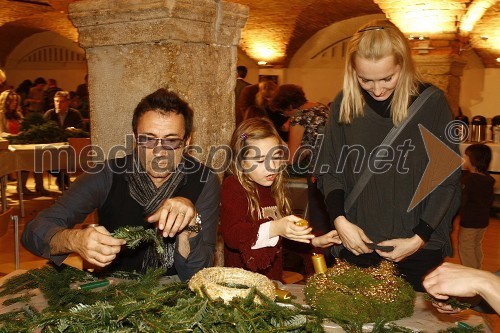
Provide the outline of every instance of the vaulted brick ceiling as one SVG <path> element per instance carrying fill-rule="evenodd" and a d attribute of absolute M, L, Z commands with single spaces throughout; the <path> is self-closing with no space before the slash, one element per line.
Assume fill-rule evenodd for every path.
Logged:
<path fill-rule="evenodd" d="M 255 40 L 259 40 L 278 54 L 272 62 L 276 66 L 286 66 L 302 44 L 318 31 L 336 22 L 363 15 L 384 13 L 393 16 L 417 5 L 425 6 L 432 2 L 455 11 L 451 16 L 458 28 L 461 18 L 456 15 L 464 15 L 475 4 L 482 8 L 487 8 L 481 18 L 470 33 L 471 44 L 487 67 L 498 67 L 499 63 L 494 60 L 500 56 L 500 0 L 423 0 L 419 3 L 414 1 L 393 0 L 387 8 L 387 1 L 373 0 L 228 0 L 249 6 L 250 15 L 242 34 L 241 49 L 256 61 L 260 59 Z M 81 0 L 0 0 L 0 66 L 5 64 L 6 57 L 21 41 L 33 34 L 44 31 L 52 31 L 76 42 L 79 35 L 67 17 L 67 8 L 69 3 Z"/>

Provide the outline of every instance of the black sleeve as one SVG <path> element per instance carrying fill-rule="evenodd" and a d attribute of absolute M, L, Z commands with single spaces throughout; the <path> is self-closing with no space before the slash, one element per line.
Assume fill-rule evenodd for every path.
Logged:
<path fill-rule="evenodd" d="M 345 216 L 344 203 L 344 198 L 345 194 L 344 190 L 340 189 L 336 189 L 336 190 L 331 191 L 326 198 L 325 202 L 330 217 L 333 222 L 338 216 Z"/>
<path fill-rule="evenodd" d="M 190 252 L 187 258 L 182 257 L 176 250 L 174 263 L 179 277 L 182 281 L 186 281 L 193 275 L 201 269 L 212 265 L 217 235 L 217 227 L 219 219 L 220 197 L 220 185 L 218 177 L 211 171 L 202 191 L 195 204 L 197 212 L 200 216 L 202 229 L 198 235 L 189 239 L 190 247 Z"/>

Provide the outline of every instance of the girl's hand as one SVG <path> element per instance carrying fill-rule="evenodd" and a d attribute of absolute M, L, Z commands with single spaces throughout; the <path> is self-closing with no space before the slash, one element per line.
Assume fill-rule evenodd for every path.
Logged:
<path fill-rule="evenodd" d="M 390 261 L 399 262 L 416 252 L 424 245 L 424 241 L 417 235 L 410 238 L 404 238 L 387 240 L 380 243 L 377 245 L 386 246 L 392 246 L 395 248 L 390 252 L 385 252 L 380 250 L 376 250 L 377 253 L 384 258 Z"/>
<path fill-rule="evenodd" d="M 368 248 L 365 243 L 370 243 L 372 242 L 365 234 L 363 230 L 354 224 L 349 221 L 343 216 L 339 216 L 334 220 L 334 224 L 343 245 L 350 251 L 354 254 L 357 255 L 374 252 Z"/>
<path fill-rule="evenodd" d="M 336 244 L 342 244 L 342 242 L 338 234 L 337 230 L 333 230 L 321 236 L 318 236 L 312 239 L 311 244 L 315 247 L 325 248 L 328 247 L 332 246 Z"/>
<path fill-rule="evenodd" d="M 310 243 L 310 240 L 315 237 L 312 233 L 311 235 L 312 228 L 304 226 L 298 226 L 294 223 L 302 219 L 294 215 L 290 215 L 278 220 L 271 221 L 270 231 L 270 237 L 279 236 L 287 238 L 291 240 L 306 243 Z"/>

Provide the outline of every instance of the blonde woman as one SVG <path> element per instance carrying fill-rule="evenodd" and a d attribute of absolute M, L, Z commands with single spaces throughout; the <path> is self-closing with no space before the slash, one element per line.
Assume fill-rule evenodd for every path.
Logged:
<path fill-rule="evenodd" d="M 0 134 L 3 136 L 14 134 L 18 134 L 20 130 L 20 126 L 23 116 L 21 110 L 21 99 L 19 95 L 12 90 L 4 90 L 0 95 Z"/>
<path fill-rule="evenodd" d="M 281 238 L 284 237 L 294 241 L 305 243 L 311 243 L 315 246 L 325 246 L 332 242 L 339 242 L 335 232 L 316 238 L 311 233 L 311 228 L 294 224 L 301 219 L 291 214 L 290 204 L 285 194 L 285 146 L 270 120 L 263 118 L 252 118 L 242 122 L 232 135 L 231 143 L 232 157 L 230 167 L 230 175 L 223 181 L 221 196 L 221 218 L 222 234 L 225 244 L 224 255 L 225 265 L 229 267 L 238 267 L 263 274 L 271 279 L 282 280 L 282 261 Z"/>
<path fill-rule="evenodd" d="M 0 94 L 0 133 L 2 136 L 15 135 L 19 133 L 21 124 L 23 117 L 21 110 L 21 96 L 12 90 L 6 90 Z M 43 186 L 43 178 L 41 173 L 35 173 L 36 190 L 39 195 L 48 195 L 49 193 Z M 28 175 L 28 171 L 21 171 L 21 187 L 23 194 L 27 195 L 36 194 L 26 187 Z"/>
<path fill-rule="evenodd" d="M 375 265 L 385 259 L 396 263 L 397 268 L 416 290 L 422 291 L 422 277 L 429 271 L 440 264 L 445 256 L 451 254 L 450 230 L 453 216 L 457 211 L 460 199 L 459 170 L 450 175 L 413 209 L 408 209 L 428 163 L 426 148 L 421 136 L 419 125 L 423 126 L 457 153 L 457 145 L 445 138 L 445 129 L 452 118 L 444 93 L 439 90 L 431 95 L 391 145 L 382 148 L 380 157 L 383 161 L 376 166 L 368 164 L 370 153 L 379 146 L 393 127 L 401 126 L 408 116 L 408 108 L 430 84 L 423 83 L 415 68 L 406 37 L 390 21 L 374 21 L 363 26 L 354 34 L 347 47 L 346 62 L 343 89 L 332 102 L 328 124 L 317 170 L 320 187 L 324 194 L 332 222 L 342 240 L 344 248 L 338 255 L 351 262 L 364 267 Z M 368 167 L 372 175 L 348 211 L 343 210 L 345 202 L 363 172 Z"/>

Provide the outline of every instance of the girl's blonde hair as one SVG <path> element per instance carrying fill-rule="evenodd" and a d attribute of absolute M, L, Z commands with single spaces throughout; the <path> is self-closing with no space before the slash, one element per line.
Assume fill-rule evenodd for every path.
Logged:
<path fill-rule="evenodd" d="M 400 30 L 388 20 L 376 20 L 370 22 L 363 26 L 356 32 L 348 43 L 343 88 L 343 99 L 341 104 L 339 121 L 344 124 L 348 124 L 356 117 L 362 117 L 364 114 L 364 99 L 362 93 L 362 89 L 359 84 L 355 67 L 355 63 L 356 57 L 373 60 L 379 60 L 388 56 L 394 56 L 395 63 L 401 67 L 400 75 L 390 104 L 390 108 L 393 124 L 397 127 L 407 116 L 407 110 L 412 96 L 417 95 L 419 85 L 422 81 L 420 76 L 415 67 L 407 40 Z"/>
<path fill-rule="evenodd" d="M 230 173 L 236 177 L 246 192 L 249 209 L 252 217 L 256 220 L 262 218 L 261 213 L 261 208 L 256 183 L 250 179 L 241 164 L 246 156 L 251 146 L 256 144 L 256 141 L 272 137 L 277 139 L 280 145 L 285 145 L 274 127 L 273 123 L 269 120 L 265 118 L 251 118 L 243 121 L 233 133 L 230 144 L 232 152 L 232 158 L 229 169 Z M 272 196 L 275 198 L 278 211 L 283 217 L 291 214 L 291 209 L 289 201 L 285 193 L 285 172 L 279 172 L 271 187 Z"/>

